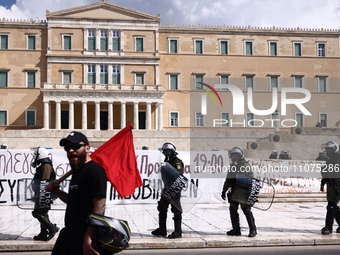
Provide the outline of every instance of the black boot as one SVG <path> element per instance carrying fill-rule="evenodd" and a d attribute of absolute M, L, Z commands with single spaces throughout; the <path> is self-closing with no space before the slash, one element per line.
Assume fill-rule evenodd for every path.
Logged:
<path fill-rule="evenodd" d="M 257 235 L 257 231 L 255 223 L 255 219 L 254 218 L 250 207 L 246 207 L 248 208 L 244 208 L 243 211 L 246 217 L 248 224 L 249 228 L 249 232 L 248 237 L 255 237 Z"/>
<path fill-rule="evenodd" d="M 334 220 L 336 212 L 335 210 L 335 206 L 331 203 L 328 203 L 327 208 L 326 206 L 327 210 L 325 222 L 325 228 L 324 226 L 321 230 L 321 233 L 324 235 L 328 235 L 332 233 Z"/>
<path fill-rule="evenodd" d="M 169 235 L 168 236 L 169 239 L 180 238 L 182 237 L 182 229 L 181 227 L 182 221 L 181 219 L 177 219 L 175 220 L 174 221 L 174 226 L 175 228 L 174 232 L 173 232 Z"/>
<path fill-rule="evenodd" d="M 167 216 L 166 212 L 165 214 L 163 213 L 159 213 L 159 228 L 156 229 L 151 232 L 152 234 L 152 235 L 165 237 L 167 236 L 167 232 L 166 223 Z"/>
<path fill-rule="evenodd" d="M 52 239 L 59 230 L 59 229 L 56 224 L 51 224 L 48 229 L 48 232 L 47 241 Z"/>
<path fill-rule="evenodd" d="M 225 234 L 232 236 L 239 236 L 241 235 L 240 226 L 239 215 L 236 209 L 231 206 L 229 207 L 231 222 L 232 226 L 232 230 L 226 232 L 228 233 Z"/>
<path fill-rule="evenodd" d="M 41 229 L 45 229 L 44 230 L 41 235 L 36 236 L 36 238 L 42 238 L 38 240 L 44 240 L 46 235 L 46 240 L 43 241 L 47 241 L 51 239 L 52 239 L 59 230 L 59 228 L 55 225 L 57 224 L 52 224 L 50 220 L 49 221 L 48 211 L 46 210 L 39 210 L 35 209 L 32 213 L 33 217 L 37 218 L 40 223 L 41 227 Z M 46 233 L 47 231 L 47 235 Z"/>
<path fill-rule="evenodd" d="M 39 234 L 33 237 L 34 240 L 44 241 L 48 241 L 47 237 L 48 233 L 47 229 L 42 227 L 41 226 L 41 230 Z"/>
<path fill-rule="evenodd" d="M 338 206 L 336 206 L 335 215 L 335 219 L 338 225 L 338 228 L 336 229 L 336 233 L 340 233 L 340 210 Z"/>

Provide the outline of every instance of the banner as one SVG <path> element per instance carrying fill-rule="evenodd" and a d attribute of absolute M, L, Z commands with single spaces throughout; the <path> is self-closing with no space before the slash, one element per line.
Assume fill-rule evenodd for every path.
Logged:
<path fill-rule="evenodd" d="M 188 180 L 188 185 L 182 192 L 182 197 L 189 199 L 197 200 L 197 188 L 203 193 L 197 203 L 210 203 L 223 202 L 220 197 L 225 178 L 229 169 L 229 161 L 227 151 L 196 152 L 184 151 L 178 151 L 178 157 L 183 160 L 185 165 L 184 170 L 184 175 Z M 322 162 L 309 160 L 276 160 L 247 158 L 255 172 L 254 176 L 261 181 L 271 183 L 275 189 L 275 193 L 304 193 L 319 192 L 321 176 L 320 169 Z M 159 190 L 162 190 L 163 184 L 158 178 L 151 177 L 160 170 L 160 165 L 164 160 L 164 156 L 160 151 L 148 150 L 136 150 L 137 164 L 143 182 L 143 186 L 137 188 L 133 194 L 123 199 L 118 194 L 109 182 L 108 184 L 107 197 L 107 204 L 150 203 L 156 203 L 160 198 L 160 194 Z M 0 204 L 13 205 L 17 204 L 17 197 L 26 194 L 18 194 L 18 183 L 26 183 L 20 179 L 32 179 L 36 169 L 31 167 L 31 162 L 34 160 L 29 149 L 25 150 L 0 150 Z M 52 149 L 48 150 L 58 179 L 71 169 L 64 150 L 60 149 Z M 29 188 L 22 187 L 23 184 L 19 188 L 19 193 L 25 193 Z M 259 193 L 272 193 L 270 189 L 262 188 Z M 62 183 L 64 191 L 68 191 L 67 182 Z M 56 200 L 52 207 L 59 202 Z"/>

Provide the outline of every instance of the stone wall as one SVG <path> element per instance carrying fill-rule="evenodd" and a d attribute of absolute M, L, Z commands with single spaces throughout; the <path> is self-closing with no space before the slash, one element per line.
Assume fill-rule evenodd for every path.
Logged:
<path fill-rule="evenodd" d="M 142 149 L 143 146 L 147 146 L 151 150 L 156 150 L 160 148 L 164 142 L 169 141 L 175 143 L 179 151 L 196 150 L 227 150 L 235 146 L 242 148 L 245 152 L 245 156 L 251 158 L 268 158 L 271 151 L 276 150 L 288 149 L 292 155 L 292 159 L 309 159 L 314 160 L 321 149 L 321 144 L 331 140 L 340 143 L 340 129 L 336 128 L 294 128 L 281 130 L 269 129 L 231 128 L 209 129 L 202 128 L 180 129 L 158 131 L 136 130 L 133 131 L 135 149 Z M 59 148 L 59 140 L 67 136 L 70 130 L 48 130 L 41 129 L 37 130 L 0 130 L 0 144 L 8 144 L 9 148 L 14 149 L 26 149 L 31 147 L 40 146 L 48 147 L 56 149 Z M 92 146 L 96 148 L 114 136 L 120 130 L 109 131 L 87 130 L 79 130 L 87 135 Z"/>

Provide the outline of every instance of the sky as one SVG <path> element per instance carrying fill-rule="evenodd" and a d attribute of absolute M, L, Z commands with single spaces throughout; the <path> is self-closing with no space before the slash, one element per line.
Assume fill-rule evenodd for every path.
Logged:
<path fill-rule="evenodd" d="M 239 26 L 270 27 L 289 28 L 311 28 L 340 29 L 340 0 L 232 0 L 106 0 L 111 3 L 152 15 L 160 14 L 162 25 L 216 25 Z M 19 19 L 36 19 L 45 20 L 46 10 L 53 11 L 57 11 L 79 6 L 91 4 L 101 0 L 0 0 L 0 19 L 4 18 Z"/>

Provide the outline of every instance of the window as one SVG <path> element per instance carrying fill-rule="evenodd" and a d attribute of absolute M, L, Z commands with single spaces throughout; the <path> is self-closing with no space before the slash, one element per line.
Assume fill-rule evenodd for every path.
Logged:
<path fill-rule="evenodd" d="M 108 84 L 108 65 L 106 64 L 101 64 L 100 67 L 100 84 Z"/>
<path fill-rule="evenodd" d="M 272 119 L 271 123 L 271 127 L 273 127 L 277 128 L 279 125 L 279 113 L 277 110 L 271 114 L 271 119 Z"/>
<path fill-rule="evenodd" d="M 63 71 L 62 74 L 62 80 L 63 84 L 71 84 L 72 82 L 72 72 L 70 71 Z"/>
<path fill-rule="evenodd" d="M 294 47 L 294 51 L 293 55 L 296 56 L 302 56 L 302 44 L 299 42 L 295 42 L 293 43 Z"/>
<path fill-rule="evenodd" d="M 198 90 L 203 89 L 203 84 L 202 86 L 204 76 L 202 75 L 195 75 L 195 89 Z"/>
<path fill-rule="evenodd" d="M 36 48 L 36 36 L 34 35 L 29 35 L 27 38 L 27 49 L 30 50 L 35 50 Z"/>
<path fill-rule="evenodd" d="M 95 84 L 96 82 L 96 65 L 94 64 L 89 64 L 88 67 L 88 84 Z"/>
<path fill-rule="evenodd" d="M 2 71 L 0 71 L 0 88 L 3 88 L 8 87 L 8 72 Z"/>
<path fill-rule="evenodd" d="M 195 113 L 195 126 L 204 126 L 204 116 L 200 113 Z"/>
<path fill-rule="evenodd" d="M 322 127 L 327 127 L 327 114 L 320 114 L 320 121 L 318 122 L 320 122 Z"/>
<path fill-rule="evenodd" d="M 176 74 L 172 74 L 170 75 L 169 76 L 169 89 L 172 90 L 178 90 L 178 75 Z"/>
<path fill-rule="evenodd" d="M 35 88 L 36 86 L 36 72 L 28 72 L 26 73 L 27 77 L 26 76 L 27 85 L 26 83 L 27 88 Z"/>
<path fill-rule="evenodd" d="M 317 77 L 318 79 L 318 92 L 327 92 L 327 89 L 326 84 L 327 86 L 326 82 L 326 78 L 328 77 Z"/>
<path fill-rule="evenodd" d="M 6 126 L 7 124 L 7 111 L 1 110 L 0 111 L 0 126 Z"/>
<path fill-rule="evenodd" d="M 71 35 L 64 35 L 63 38 L 63 49 L 66 50 L 71 50 L 71 42 L 72 44 L 71 40 L 72 42 L 71 38 L 72 39 Z"/>
<path fill-rule="evenodd" d="M 255 125 L 254 120 L 254 114 L 252 113 L 247 113 L 246 116 L 246 125 L 249 126 L 253 126 Z"/>
<path fill-rule="evenodd" d="M 253 79 L 254 81 L 254 76 L 245 76 L 245 89 L 246 91 L 249 87 L 250 88 L 254 89 L 254 83 Z"/>
<path fill-rule="evenodd" d="M 121 50 L 120 45 L 120 32 L 118 31 L 113 31 L 112 44 L 112 50 L 115 51 L 119 51 Z"/>
<path fill-rule="evenodd" d="M 318 43 L 317 46 L 317 56 L 321 57 L 325 57 L 326 44 L 324 43 Z"/>
<path fill-rule="evenodd" d="M 203 54 L 203 40 L 199 39 L 196 39 L 195 42 L 195 54 Z"/>
<path fill-rule="evenodd" d="M 172 54 L 178 53 L 178 40 L 176 39 L 170 39 L 169 42 L 169 53 L 174 53 Z"/>
<path fill-rule="evenodd" d="M 26 125 L 28 126 L 32 126 L 36 125 L 36 111 L 32 110 L 27 110 L 26 113 Z"/>
<path fill-rule="evenodd" d="M 245 55 L 253 55 L 253 42 L 251 41 L 245 41 Z"/>
<path fill-rule="evenodd" d="M 113 65 L 112 68 L 112 84 L 119 84 L 121 83 L 120 70 L 120 65 Z"/>
<path fill-rule="evenodd" d="M 170 126 L 179 126 L 178 121 L 179 117 L 178 119 L 179 113 L 177 112 L 170 112 Z"/>
<path fill-rule="evenodd" d="M 0 34 L 0 49 L 8 49 L 8 35 L 6 35 L 2 34 L 1 36 Z"/>
<path fill-rule="evenodd" d="M 228 127 L 229 125 L 229 113 L 221 113 L 221 117 L 222 121 L 221 126 L 224 127 Z"/>
<path fill-rule="evenodd" d="M 96 30 L 89 30 L 88 33 L 88 50 L 96 50 Z"/>
<path fill-rule="evenodd" d="M 303 77 L 301 76 L 295 76 L 293 77 L 294 81 L 294 87 L 297 88 L 303 88 Z"/>
<path fill-rule="evenodd" d="M 277 56 L 277 42 L 269 42 L 269 52 L 270 56 Z"/>
<path fill-rule="evenodd" d="M 106 30 L 101 30 L 100 33 L 100 50 L 103 51 L 107 51 L 108 49 L 108 31 Z"/>
<path fill-rule="evenodd" d="M 220 40 L 220 53 L 221 55 L 225 55 L 229 54 L 228 47 L 228 41 L 226 40 Z"/>
<path fill-rule="evenodd" d="M 269 79 L 270 91 L 274 90 L 273 89 L 273 88 L 277 88 L 278 91 L 279 83 L 279 77 L 277 76 L 270 76 Z"/>
<path fill-rule="evenodd" d="M 135 40 L 135 50 L 138 52 L 143 52 L 144 50 L 144 38 L 138 37 L 136 37 Z"/>
<path fill-rule="evenodd" d="M 229 75 L 220 75 L 219 78 L 220 84 L 229 84 Z M 220 90 L 229 90 L 226 88 L 220 88 Z"/>
<path fill-rule="evenodd" d="M 295 114 L 295 118 L 297 125 L 297 127 L 303 127 L 303 114 L 301 113 L 297 113 Z"/>
<path fill-rule="evenodd" d="M 145 80 L 144 82 L 144 73 L 136 73 L 135 76 L 135 83 L 136 85 L 140 85 L 144 84 Z"/>

